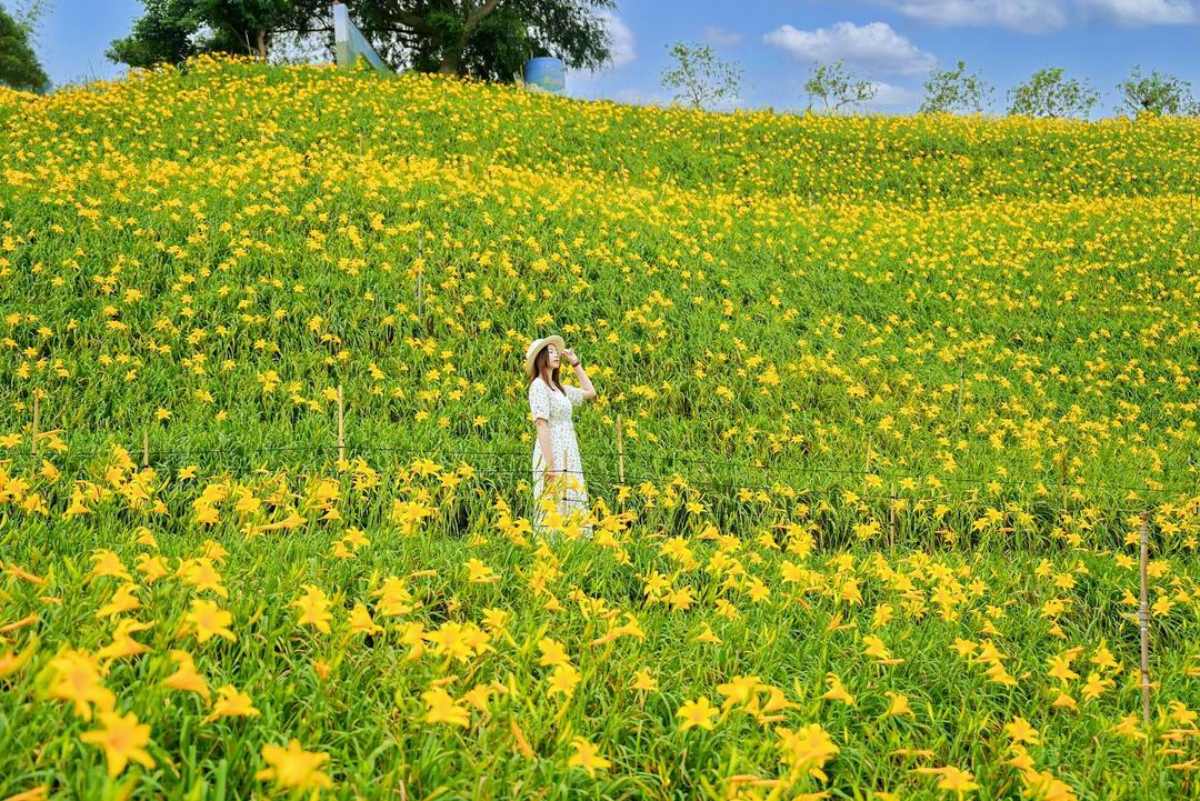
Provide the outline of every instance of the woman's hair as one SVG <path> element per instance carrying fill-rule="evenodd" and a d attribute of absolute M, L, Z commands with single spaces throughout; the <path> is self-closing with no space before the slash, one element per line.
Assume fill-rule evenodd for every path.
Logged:
<path fill-rule="evenodd" d="M 536 355 L 534 361 L 534 376 L 529 380 L 531 381 L 541 375 L 544 367 L 548 362 L 548 345 L 541 348 Z M 552 370 L 551 377 L 551 381 L 559 390 L 565 394 L 565 390 L 560 380 L 560 371 L 557 366 Z"/>

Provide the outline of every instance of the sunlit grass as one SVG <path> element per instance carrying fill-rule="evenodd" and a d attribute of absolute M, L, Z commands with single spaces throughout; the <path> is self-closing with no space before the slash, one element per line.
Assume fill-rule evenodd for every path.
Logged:
<path fill-rule="evenodd" d="M 697 113 L 579 102 L 424 76 L 396 78 L 199 59 L 186 66 L 38 98 L 3 92 L 0 107 L 0 796 L 232 798 L 314 791 L 342 798 L 1182 798 L 1195 793 L 1197 688 L 1197 377 L 1200 352 L 1200 126 L 1193 119 L 1087 123 L 969 118 L 839 118 Z M 531 428 L 520 364 L 530 338 L 556 330 L 582 358 L 600 397 L 575 411 L 597 536 L 584 542 L 569 524 L 551 543 L 529 537 Z M 1150 541 L 1153 714 L 1148 741 L 1140 719 L 1136 546 L 1144 518 Z M 344 391 L 347 460 L 336 459 L 337 387 Z"/>

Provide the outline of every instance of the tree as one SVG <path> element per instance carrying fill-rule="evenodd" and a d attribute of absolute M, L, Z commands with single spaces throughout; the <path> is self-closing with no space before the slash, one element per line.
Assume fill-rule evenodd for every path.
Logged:
<path fill-rule="evenodd" d="M 202 46 L 206 50 L 237 52 L 247 52 L 266 60 L 275 34 L 298 28 L 307 29 L 314 26 L 318 17 L 323 15 L 328 4 L 302 0 L 192 0 L 195 18 L 210 31 Z"/>
<path fill-rule="evenodd" d="M 1157 114 L 1200 114 L 1200 107 L 1192 97 L 1189 83 L 1170 75 L 1160 74 L 1156 69 L 1148 76 L 1143 76 L 1139 66 L 1135 66 L 1129 78 L 1117 86 L 1123 96 L 1123 104 L 1119 110 L 1126 110 L 1135 115 L 1145 112 Z"/>
<path fill-rule="evenodd" d="M 25 30 L 31 47 L 37 46 L 37 30 L 43 17 L 47 10 L 50 0 L 26 0 L 16 5 L 1 4 L 11 9 L 9 13 L 18 26 Z"/>
<path fill-rule="evenodd" d="M 49 88 L 49 80 L 36 55 L 30 42 L 33 31 L 33 20 L 26 16 L 19 21 L 9 14 L 4 8 L 0 7 L 0 83 L 15 89 L 42 92 Z"/>
<path fill-rule="evenodd" d="M 1064 78 L 1062 68 L 1049 68 L 1036 71 L 1029 81 L 1016 87 L 1009 92 L 1010 105 L 1008 114 L 1040 117 L 1086 116 L 1099 99 L 1099 94 L 1088 86 L 1074 79 Z"/>
<path fill-rule="evenodd" d="M 223 52 L 250 53 L 266 59 L 274 35 L 287 31 L 309 32 L 320 25 L 327 4 L 315 0 L 142 0 L 145 12 L 135 23 L 130 36 L 113 41 L 106 55 L 110 60 L 136 67 L 148 67 L 161 62 L 177 63 L 192 55 L 202 52 Z"/>
<path fill-rule="evenodd" d="M 965 72 L 965 63 L 960 59 L 953 70 L 934 71 L 924 84 L 925 97 L 917 113 L 966 111 L 981 112 L 986 102 L 990 102 L 993 88 L 978 76 Z"/>
<path fill-rule="evenodd" d="M 397 68 L 408 66 L 421 71 L 508 81 L 531 56 L 555 56 L 569 68 L 595 70 L 610 59 L 610 38 L 606 25 L 596 11 L 615 8 L 615 0 L 345 0 L 356 24 L 383 58 Z"/>
<path fill-rule="evenodd" d="M 808 110 L 811 110 L 813 98 L 817 98 L 821 100 L 826 111 L 832 110 L 836 111 L 847 105 L 855 105 L 868 102 L 874 98 L 878 88 L 869 81 L 858 79 L 846 69 L 843 62 L 840 60 L 831 64 L 816 64 L 804 86 L 809 96 Z"/>
<path fill-rule="evenodd" d="M 199 26 L 192 17 L 191 0 L 142 0 L 146 12 L 135 21 L 130 35 L 112 42 L 105 56 L 112 61 L 134 67 L 149 67 L 161 62 L 177 63 L 198 52 L 198 47 L 192 40 Z"/>
<path fill-rule="evenodd" d="M 570 68 L 596 69 L 609 59 L 609 35 L 603 20 L 593 11 L 613 7 L 615 0 L 345 0 L 357 26 L 383 59 L 392 66 L 507 82 L 532 55 L 556 55 Z M 322 35 L 330 53 L 334 47 L 327 0 L 142 0 L 147 12 L 136 23 L 130 36 L 112 43 L 109 58 L 133 66 L 145 66 L 162 61 L 178 62 L 192 54 L 205 51 L 248 52 L 265 58 L 279 34 Z"/>
<path fill-rule="evenodd" d="M 736 65 L 724 62 L 717 58 L 709 45 L 691 45 L 681 42 L 677 42 L 668 48 L 669 55 L 674 59 L 674 65 L 663 72 L 661 82 L 665 88 L 676 90 L 674 100 L 682 100 L 697 109 L 728 99 L 736 98 L 740 87 L 741 69 Z"/>

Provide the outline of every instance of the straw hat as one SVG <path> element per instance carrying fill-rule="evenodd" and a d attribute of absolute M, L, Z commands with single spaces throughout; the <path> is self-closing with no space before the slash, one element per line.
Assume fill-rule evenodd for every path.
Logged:
<path fill-rule="evenodd" d="M 534 364 L 537 354 L 546 346 L 550 344 L 554 344 L 560 353 L 565 349 L 565 343 L 561 336 L 557 335 L 552 335 L 534 340 L 528 347 L 525 357 L 525 371 L 527 378 L 531 379 L 536 376 Z"/>

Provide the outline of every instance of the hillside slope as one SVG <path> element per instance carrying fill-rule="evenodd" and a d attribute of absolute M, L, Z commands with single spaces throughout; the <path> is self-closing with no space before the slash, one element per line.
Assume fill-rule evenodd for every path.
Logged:
<path fill-rule="evenodd" d="M 7 320 L 0 386 L 7 432 L 29 430 L 34 389 L 43 390 L 40 418 L 79 454 L 119 441 L 136 450 L 144 433 L 166 463 L 254 464 L 260 447 L 277 457 L 334 441 L 334 387 L 345 386 L 351 447 L 387 446 L 423 454 L 471 450 L 497 469 L 526 470 L 531 441 L 519 363 L 530 336 L 558 329 L 583 356 L 603 397 L 578 420 L 587 464 L 598 487 L 615 478 L 614 423 L 622 415 L 629 481 L 677 471 L 695 481 L 853 490 L 1022 504 L 1195 494 L 1200 317 L 1199 126 L 1195 120 L 1085 123 L 941 118 L 844 118 L 704 114 L 589 103 L 421 76 L 387 79 L 320 68 L 285 69 L 202 60 L 189 66 L 37 98 L 7 94 L 0 148 L 5 236 L 0 302 Z"/>
<path fill-rule="evenodd" d="M 1200 590 L 1196 383 L 1200 346 L 1195 120 L 1102 123 L 723 116 L 591 104 L 433 78 L 399 78 L 199 60 L 177 70 L 38 97 L 0 93 L 0 799 L 28 799 L 654 799 L 1092 799 L 1172 801 L 1196 795 Z M 556 330 L 578 351 L 601 395 L 577 411 L 595 535 L 552 513 L 545 538 L 530 531 L 530 426 L 521 359 L 530 337 Z M 345 398 L 346 459 L 336 451 L 339 386 Z M 623 426 L 624 485 L 613 434 Z"/>

